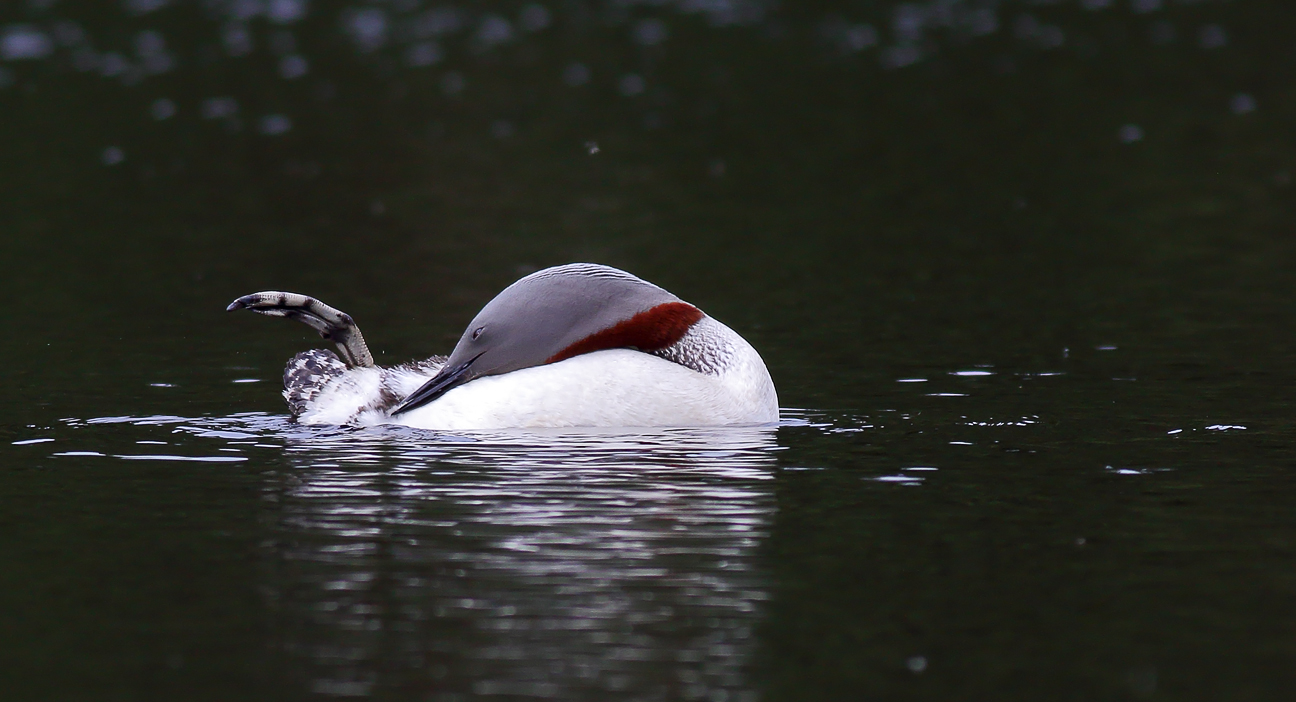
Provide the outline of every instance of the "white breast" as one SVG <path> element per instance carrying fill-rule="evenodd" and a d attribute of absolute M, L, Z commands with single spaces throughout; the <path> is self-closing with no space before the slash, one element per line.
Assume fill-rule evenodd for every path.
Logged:
<path fill-rule="evenodd" d="M 408 395 L 431 376 L 413 373 L 392 377 L 393 369 L 355 369 L 337 380 L 319 396 L 314 407 L 299 418 L 304 423 L 400 424 L 431 430 L 476 430 L 553 427 L 645 427 L 742 425 L 770 424 L 778 420 L 777 396 L 766 367 L 755 350 L 745 340 L 714 319 L 703 318 L 673 350 L 678 355 L 705 354 L 704 373 L 654 355 L 627 349 L 606 350 L 582 355 L 559 362 L 481 378 L 452 389 L 433 402 L 393 417 L 371 407 L 383 384 Z"/>

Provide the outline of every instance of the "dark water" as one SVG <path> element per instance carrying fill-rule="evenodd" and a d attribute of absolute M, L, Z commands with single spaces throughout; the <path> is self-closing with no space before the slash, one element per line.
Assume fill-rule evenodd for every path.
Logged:
<path fill-rule="evenodd" d="M 423 700 L 1285 699 L 1296 682 L 1296 491 L 1293 387 L 1295 22 L 1287 3 L 1237 0 L 829 2 L 303 2 L 28 1 L 0 5 L 0 277 L 4 405 L 0 412 L 0 681 L 12 699 L 291 699 L 346 696 Z M 524 272 L 577 259 L 617 265 L 664 286 L 745 334 L 768 360 L 786 413 L 778 429 L 510 434 L 465 439 L 401 430 L 325 430 L 291 424 L 277 391 L 284 360 L 320 342 L 303 327 L 220 311 L 235 296 L 264 288 L 307 291 L 353 314 L 382 363 L 446 352 L 482 303 Z"/>

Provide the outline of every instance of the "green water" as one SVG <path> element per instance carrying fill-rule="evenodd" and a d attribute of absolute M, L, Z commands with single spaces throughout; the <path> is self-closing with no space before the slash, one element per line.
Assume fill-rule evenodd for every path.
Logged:
<path fill-rule="evenodd" d="M 1285 699 L 1296 680 L 1296 467 L 1292 459 L 1293 188 L 1296 63 L 1291 9 L 1269 1 L 822 3 L 514 3 L 344 2 L 61 2 L 0 6 L 0 291 L 4 304 L 0 425 L 0 682 L 11 699 L 294 699 L 352 697 L 423 700 Z M 738 330 L 762 352 L 778 387 L 785 418 L 778 429 L 516 434 L 475 441 L 393 428 L 362 431 L 295 426 L 277 392 L 285 360 L 322 342 L 303 326 L 221 311 L 235 296 L 267 288 L 309 292 L 355 316 L 381 364 L 447 352 L 479 307 L 521 274 L 570 260 L 609 263 L 662 285 Z"/>

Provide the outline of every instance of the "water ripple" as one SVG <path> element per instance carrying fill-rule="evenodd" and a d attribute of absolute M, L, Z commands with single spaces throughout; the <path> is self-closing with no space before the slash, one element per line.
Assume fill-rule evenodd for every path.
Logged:
<path fill-rule="evenodd" d="M 265 575 L 260 590 L 280 619 L 271 644 L 306 663 L 304 685 L 317 693 L 338 696 L 365 695 L 422 682 L 444 695 L 518 695 L 578 699 L 665 698 L 752 697 L 747 670 L 769 585 L 757 553 L 773 522 L 776 431 L 770 428 L 507 432 L 443 435 L 397 427 L 364 429 L 302 427 L 279 415 L 244 414 L 227 417 L 113 417 L 65 423 L 93 432 L 123 425 L 170 432 L 192 452 L 196 443 L 239 449 L 248 466 L 262 471 L 260 520 L 274 526 L 262 548 Z"/>

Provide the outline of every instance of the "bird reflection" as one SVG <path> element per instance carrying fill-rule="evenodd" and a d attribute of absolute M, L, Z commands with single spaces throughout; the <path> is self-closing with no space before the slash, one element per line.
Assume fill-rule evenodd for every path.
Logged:
<path fill-rule="evenodd" d="M 420 692 L 432 699 L 458 699 L 466 695 L 534 696 L 567 699 L 755 699 L 744 677 L 761 604 L 768 595 L 755 553 L 775 510 L 770 483 L 777 445 L 771 429 L 733 429 L 527 433 L 437 437 L 410 430 L 309 432 L 285 423 L 287 466 L 267 476 L 264 517 L 274 522 L 276 538 L 269 544 L 266 592 L 280 619 L 275 645 L 306 662 L 311 691 L 336 695 L 364 695 L 390 691 Z"/>

